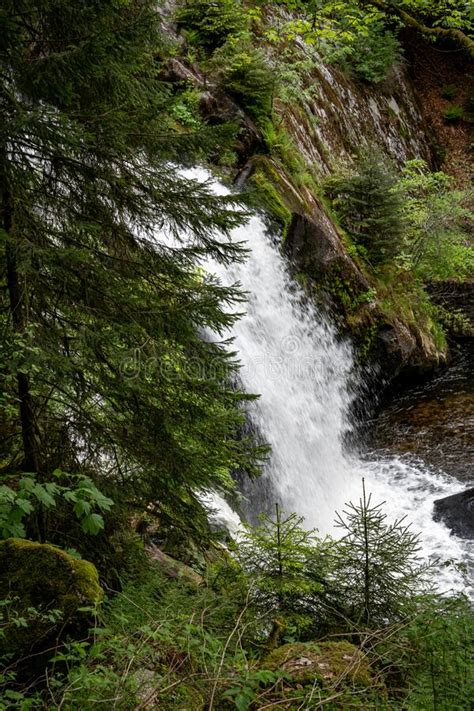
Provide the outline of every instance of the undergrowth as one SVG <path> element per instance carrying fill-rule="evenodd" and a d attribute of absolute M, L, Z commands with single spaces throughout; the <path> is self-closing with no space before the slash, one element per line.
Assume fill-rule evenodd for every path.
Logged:
<path fill-rule="evenodd" d="M 223 547 L 206 566 L 201 579 L 184 575 L 171 577 L 160 564 L 153 563 L 124 583 L 121 591 L 110 593 L 87 637 L 66 639 L 57 647 L 39 677 L 25 680 L 15 662 L 8 663 L 0 689 L 0 709 L 90 709 L 106 705 L 124 711 L 151 709 L 194 711 L 201 709 L 255 711 L 268 708 L 301 709 L 383 709 L 466 708 L 473 691 L 469 674 L 473 648 L 473 617 L 465 598 L 434 595 L 428 580 L 435 570 L 419 561 L 419 540 L 402 521 L 390 522 L 381 507 L 364 494 L 359 503 L 349 505 L 338 520 L 343 532 L 342 540 L 321 539 L 315 531 L 306 531 L 301 517 L 284 515 L 278 508 L 275 519 L 263 515 L 259 527 L 244 527 L 231 555 Z"/>

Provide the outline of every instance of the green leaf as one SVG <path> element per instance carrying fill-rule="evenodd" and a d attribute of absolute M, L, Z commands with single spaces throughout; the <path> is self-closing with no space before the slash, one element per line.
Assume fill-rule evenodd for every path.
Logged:
<path fill-rule="evenodd" d="M 15 502 L 16 506 L 20 508 L 22 512 L 26 514 L 30 514 L 33 510 L 33 507 L 30 501 L 26 499 L 18 498 L 17 498 Z"/>
<path fill-rule="evenodd" d="M 100 514 L 92 513 L 93 514 L 86 515 L 81 522 L 81 526 L 84 532 L 93 535 L 97 535 L 104 527 L 104 520 Z"/>
<path fill-rule="evenodd" d="M 54 498 L 48 490 L 42 485 L 36 484 L 34 488 L 33 492 L 38 501 L 42 504 L 47 508 L 54 507 L 56 502 Z"/>
<path fill-rule="evenodd" d="M 81 499 L 76 502 L 73 510 L 75 514 L 78 518 L 89 515 L 91 512 L 91 508 L 92 508 L 90 503 Z"/>

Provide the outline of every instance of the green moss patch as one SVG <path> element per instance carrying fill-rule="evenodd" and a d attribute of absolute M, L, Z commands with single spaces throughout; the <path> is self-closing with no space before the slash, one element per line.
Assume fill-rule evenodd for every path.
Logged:
<path fill-rule="evenodd" d="M 6 601 L 7 617 L 3 635 L 0 639 L 0 654 L 16 654 L 35 647 L 43 640 L 55 636 L 72 621 L 87 618 L 87 614 L 84 609 L 103 600 L 103 591 L 99 584 L 97 569 L 89 562 L 77 559 L 60 549 L 48 544 L 42 544 L 21 539 L 10 538 L 0 543 L 0 598 Z"/>
<path fill-rule="evenodd" d="M 290 676 L 294 683 L 305 685 L 317 682 L 323 686 L 327 684 L 334 686 L 370 686 L 372 678 L 371 670 L 364 656 L 357 647 L 346 641 L 316 643 L 312 642 L 287 644 L 274 650 L 264 661 L 262 665 L 265 669 L 272 671 L 280 669 Z"/>

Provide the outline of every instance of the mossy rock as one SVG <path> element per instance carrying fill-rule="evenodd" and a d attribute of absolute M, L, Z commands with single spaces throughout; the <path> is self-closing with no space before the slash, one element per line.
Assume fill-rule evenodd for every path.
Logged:
<path fill-rule="evenodd" d="M 88 614 L 81 609 L 99 603 L 103 598 L 103 591 L 99 584 L 97 571 L 93 564 L 84 560 L 79 560 L 62 550 L 51 545 L 12 538 L 0 542 L 0 600 L 7 600 L 7 625 L 4 629 L 4 635 L 0 637 L 0 656 L 6 654 L 13 656 L 27 652 L 58 636 L 60 632 L 87 620 Z"/>
<path fill-rule="evenodd" d="M 262 668 L 271 671 L 276 671 L 280 669 L 285 672 L 295 684 L 303 685 L 319 683 L 320 687 L 327 685 L 340 688 L 357 686 L 364 687 L 370 686 L 372 682 L 372 676 L 370 667 L 365 657 L 357 647 L 347 641 L 328 642 L 318 643 L 314 642 L 286 644 L 274 650 L 262 662 Z"/>

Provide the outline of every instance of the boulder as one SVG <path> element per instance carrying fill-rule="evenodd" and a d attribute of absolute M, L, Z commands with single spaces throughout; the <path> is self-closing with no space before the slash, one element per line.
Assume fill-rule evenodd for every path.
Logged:
<path fill-rule="evenodd" d="M 158 565 L 167 577 L 174 579 L 180 579 L 186 583 L 199 586 L 203 583 L 203 578 L 189 566 L 171 557 L 165 553 L 151 542 L 145 549 L 150 560 Z"/>
<path fill-rule="evenodd" d="M 417 345 L 416 339 L 409 329 L 398 319 L 394 319 L 393 323 L 388 324 L 383 322 L 378 328 L 377 338 L 382 348 L 380 361 L 389 372 L 396 372 L 402 366 L 411 364 L 413 355 L 416 355 Z"/>
<path fill-rule="evenodd" d="M 434 501 L 434 520 L 441 520 L 457 535 L 463 538 L 470 539 L 474 538 L 474 487 L 463 492 L 438 500 Z"/>
<path fill-rule="evenodd" d="M 75 624 L 85 623 L 89 616 L 83 609 L 103 600 L 103 591 L 99 584 L 97 571 L 92 563 L 75 558 L 66 552 L 54 546 L 20 539 L 11 538 L 0 542 L 0 599 L 7 602 L 4 608 L 7 623 L 0 638 L 0 657 L 4 654 L 15 657 L 43 647 Z"/>
<path fill-rule="evenodd" d="M 262 661 L 262 668 L 271 671 L 283 670 L 289 676 L 294 684 L 305 685 L 309 684 L 328 685 L 338 687 L 356 686 L 367 687 L 372 684 L 372 674 L 365 657 L 359 649 L 348 641 L 340 641 L 334 642 L 322 642 L 290 643 L 277 648 Z"/>

